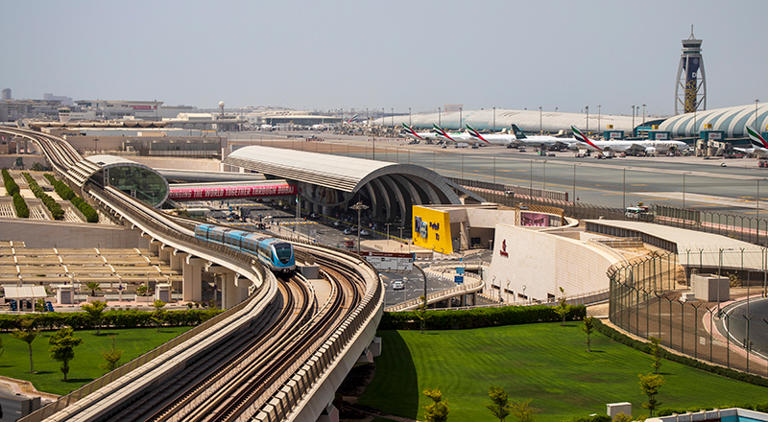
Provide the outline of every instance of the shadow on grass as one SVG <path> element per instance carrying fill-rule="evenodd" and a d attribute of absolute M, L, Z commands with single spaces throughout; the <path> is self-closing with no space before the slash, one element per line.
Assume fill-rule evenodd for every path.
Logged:
<path fill-rule="evenodd" d="M 70 378 L 63 382 L 70 383 L 85 383 L 90 382 L 94 380 L 94 378 Z"/>
<path fill-rule="evenodd" d="M 593 349 L 588 352 L 590 353 L 607 353 L 603 350 L 595 349 Z"/>
<path fill-rule="evenodd" d="M 359 404 L 382 413 L 415 419 L 418 414 L 419 396 L 417 374 L 408 346 L 398 331 L 379 331 L 385 351 L 376 360 L 376 373 L 373 379 L 360 397 Z"/>
<path fill-rule="evenodd" d="M 396 330 L 389 343 L 394 343 L 389 347 L 394 347 L 404 352 L 401 360 L 397 363 L 401 368 L 401 377 L 396 385 L 391 387 L 397 390 L 398 399 L 401 403 L 400 409 L 406 414 L 400 415 L 415 419 L 417 418 L 420 392 L 418 390 L 418 384 L 416 368 L 407 345 L 399 333 Z M 439 333 L 433 333 L 425 332 L 425 334 L 436 335 Z"/>

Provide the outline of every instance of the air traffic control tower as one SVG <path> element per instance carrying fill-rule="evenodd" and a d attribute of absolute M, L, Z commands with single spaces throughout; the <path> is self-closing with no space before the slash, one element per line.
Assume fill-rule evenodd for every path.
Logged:
<path fill-rule="evenodd" d="M 690 38 L 682 41 L 683 48 L 677 73 L 677 81 L 675 91 L 675 114 L 690 113 L 700 110 L 706 110 L 706 81 L 701 49 L 702 40 L 694 38 L 692 25 Z"/>

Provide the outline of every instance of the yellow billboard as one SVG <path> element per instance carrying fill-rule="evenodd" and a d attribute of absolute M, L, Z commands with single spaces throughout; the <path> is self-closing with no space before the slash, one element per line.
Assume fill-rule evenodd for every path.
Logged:
<path fill-rule="evenodd" d="M 453 253 L 450 226 L 449 212 L 442 211 L 420 206 L 412 206 L 413 224 L 413 228 L 412 237 L 414 245 L 430 249 L 443 254 L 449 254 Z"/>

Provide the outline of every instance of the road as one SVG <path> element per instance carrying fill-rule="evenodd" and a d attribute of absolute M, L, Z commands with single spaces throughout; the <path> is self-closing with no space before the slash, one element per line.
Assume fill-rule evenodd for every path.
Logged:
<path fill-rule="evenodd" d="M 754 352 L 768 359 L 768 299 L 760 299 L 756 300 L 751 300 L 749 304 L 749 314 L 751 317 L 748 325 L 747 316 L 747 301 L 738 303 L 728 309 L 726 313 L 728 321 L 727 327 L 723 327 L 724 323 L 724 319 L 719 322 L 719 329 L 724 333 L 730 333 L 731 341 L 743 346 L 747 337 L 747 331 L 749 331 L 749 338 Z"/>

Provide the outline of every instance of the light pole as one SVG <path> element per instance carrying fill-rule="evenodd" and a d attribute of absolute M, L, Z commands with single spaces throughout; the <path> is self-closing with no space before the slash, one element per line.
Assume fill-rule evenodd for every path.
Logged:
<path fill-rule="evenodd" d="M 533 161 L 531 158 L 530 163 L 530 179 L 529 196 L 529 200 L 532 201 L 533 195 L 532 196 L 533 190 L 532 192 L 533 182 Z"/>
<path fill-rule="evenodd" d="M 642 110 L 642 120 L 641 124 L 643 124 L 645 122 L 646 118 L 646 104 L 642 104 L 643 109 Z"/>
<path fill-rule="evenodd" d="M 391 122 L 393 129 L 394 127 L 394 109 L 392 106 L 391 111 Z"/>
<path fill-rule="evenodd" d="M 574 208 L 574 212 L 575 214 L 576 188 L 576 163 L 574 163 L 573 166 L 573 176 L 572 197 L 572 201 Z"/>
<path fill-rule="evenodd" d="M 495 133 L 496 127 L 496 108 L 494 105 L 493 110 L 493 130 Z"/>
<path fill-rule="evenodd" d="M 598 133 L 601 132 L 601 106 L 602 105 L 598 104 Z"/>
<path fill-rule="evenodd" d="M 440 126 L 442 125 L 441 120 L 441 107 L 438 107 L 438 125 Z"/>
<path fill-rule="evenodd" d="M 686 205 L 686 199 L 685 195 L 686 189 L 686 173 L 683 173 L 682 196 L 683 209 L 685 209 Z"/>
<path fill-rule="evenodd" d="M 626 168 L 623 168 L 623 175 L 622 179 L 623 195 L 622 194 L 623 201 L 623 206 L 622 208 L 626 210 Z"/>
<path fill-rule="evenodd" d="M 412 126 L 412 111 L 411 107 L 408 108 L 409 112 L 409 126 Z"/>
<path fill-rule="evenodd" d="M 631 106 L 632 110 L 632 128 L 633 134 L 634 136 L 635 118 L 635 105 L 633 105 Z"/>
<path fill-rule="evenodd" d="M 357 222 L 358 220 L 357 229 L 357 250 L 358 256 L 360 253 L 360 242 L 361 220 L 361 211 L 370 208 L 364 204 L 360 200 L 350 208 L 357 211 Z"/>
<path fill-rule="evenodd" d="M 588 135 L 589 131 L 589 106 L 587 105 L 585 106 L 586 120 L 586 132 Z"/>
<path fill-rule="evenodd" d="M 539 106 L 538 109 L 539 109 L 540 119 L 540 135 L 543 134 L 543 119 L 542 106 Z"/>
<path fill-rule="evenodd" d="M 459 107 L 460 117 L 459 125 L 458 126 L 458 130 L 461 131 L 463 124 L 463 107 Z"/>

